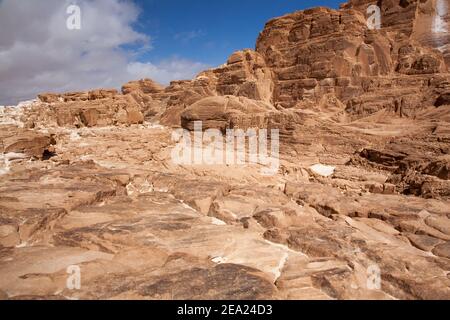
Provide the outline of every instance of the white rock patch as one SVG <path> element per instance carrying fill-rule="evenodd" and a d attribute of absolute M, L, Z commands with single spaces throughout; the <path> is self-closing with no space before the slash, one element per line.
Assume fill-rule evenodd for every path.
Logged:
<path fill-rule="evenodd" d="M 0 175 L 2 175 L 7 174 L 10 170 L 10 162 L 16 160 L 24 159 L 28 157 L 25 154 L 21 153 L 10 152 L 5 154 L 0 154 Z"/>
<path fill-rule="evenodd" d="M 437 0 L 436 7 L 436 11 L 437 11 L 433 21 L 432 31 L 435 33 L 446 33 L 447 31 L 447 24 L 443 17 L 447 14 L 447 7 L 446 0 Z"/>
<path fill-rule="evenodd" d="M 336 168 L 332 166 L 330 166 L 319 164 L 317 164 L 310 167 L 310 169 L 315 173 L 322 176 L 327 177 L 328 177 L 334 174 Z"/>
<path fill-rule="evenodd" d="M 81 137 L 77 131 L 74 130 L 70 132 L 70 140 L 73 141 L 77 141 L 81 139 Z"/>
<path fill-rule="evenodd" d="M 221 264 L 226 263 L 227 259 L 222 257 L 216 257 L 212 259 L 211 260 L 211 261 L 217 264 Z"/>
<path fill-rule="evenodd" d="M 214 217 L 211 217 L 211 221 L 213 225 L 221 226 L 228 225 L 223 221 Z"/>

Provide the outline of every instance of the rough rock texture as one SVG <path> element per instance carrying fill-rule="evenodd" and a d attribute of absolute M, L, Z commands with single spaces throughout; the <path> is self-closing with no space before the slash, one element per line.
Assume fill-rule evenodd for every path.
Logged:
<path fill-rule="evenodd" d="M 0 298 L 18 299 L 450 299 L 450 81 L 448 55 L 448 14 L 439 0 L 378 1 L 352 0 L 339 10 L 318 8 L 297 12 L 269 21 L 257 40 L 256 50 L 245 50 L 232 54 L 225 65 L 203 72 L 194 79 L 175 81 L 165 88 L 147 79 L 124 84 L 121 94 L 111 89 L 76 93 L 39 95 L 39 100 L 13 108 L 0 108 L 0 281 Z M 203 129 L 280 129 L 280 165 L 275 175 L 261 176 L 262 163 L 177 165 L 171 158 L 175 145 L 172 126 L 193 130 L 195 121 L 202 121 Z M 368 30 L 365 18 L 367 6 L 376 3 L 382 5 L 382 29 Z M 67 286 L 68 268 L 77 265 L 81 273 L 81 287 L 74 290 Z M 374 269 L 379 271 L 380 287 L 373 283 Z"/>
<path fill-rule="evenodd" d="M 133 93 L 137 91 L 141 92 L 144 94 L 153 94 L 162 92 L 164 89 L 164 87 L 150 79 L 141 79 L 143 80 L 135 81 L 131 81 L 126 84 L 125 83 L 122 87 L 122 93 L 124 94 L 128 94 Z"/>
<path fill-rule="evenodd" d="M 20 129 L 19 130 L 13 126 L 2 126 L 2 129 L 0 133 L 0 149 L 3 154 L 14 153 L 23 154 L 41 159 L 51 154 L 54 149 L 52 146 L 56 143 L 53 137 L 47 134 L 43 134 L 35 131 Z"/>
<path fill-rule="evenodd" d="M 26 116 L 22 119 L 25 123 L 27 127 L 44 126 L 79 127 L 85 126 L 89 127 L 117 125 L 122 124 L 126 125 L 142 123 L 144 120 L 144 114 L 148 114 L 149 105 L 140 95 L 120 95 L 114 90 L 104 90 L 100 89 L 84 93 L 70 94 L 68 99 L 66 94 L 57 101 L 52 100 L 53 95 L 43 95 L 39 96 L 40 101 L 45 102 L 45 107 L 33 105 L 30 109 L 25 111 Z M 88 99 L 83 99 L 86 95 Z M 43 108 L 42 112 L 38 111 Z"/>
<path fill-rule="evenodd" d="M 181 113 L 190 105 L 206 97 L 232 95 L 272 103 L 272 94 L 274 87 L 272 79 L 272 72 L 266 65 L 264 59 L 259 54 L 252 50 L 246 48 L 246 50 L 235 52 L 229 58 L 226 64 L 214 69 L 208 70 L 199 74 L 193 81 L 173 81 L 161 97 L 165 97 L 167 108 L 161 119 L 161 123 L 172 126 L 179 126 Z"/>
<path fill-rule="evenodd" d="M 422 105 L 431 104 L 440 88 L 442 82 L 448 82 L 448 74 L 436 80 L 434 74 L 445 71 L 444 59 L 441 53 L 420 45 L 411 37 L 408 37 L 398 29 L 391 30 L 387 27 L 380 30 L 368 30 L 364 15 L 352 9 L 344 9 L 337 11 L 324 8 L 318 8 L 292 14 L 269 21 L 257 42 L 257 51 L 265 57 L 267 65 L 274 71 L 275 77 L 274 101 L 282 104 L 286 107 L 292 107 L 308 100 L 318 101 L 324 94 L 335 94 L 347 107 L 347 112 L 357 117 L 366 116 L 382 109 L 389 109 L 399 113 L 415 111 Z M 383 90 L 384 94 L 380 96 L 379 91 Z"/>
<path fill-rule="evenodd" d="M 270 103 L 248 99 L 243 97 L 227 96 L 214 96 L 205 98 L 193 104 L 184 110 L 181 115 L 181 119 L 182 127 L 192 131 L 194 128 L 195 121 L 201 121 L 204 130 L 214 128 L 223 130 L 236 127 L 244 128 L 249 127 L 263 127 L 259 123 L 252 120 L 264 117 L 267 112 L 276 111 Z"/>
<path fill-rule="evenodd" d="M 136 81 L 132 81 L 123 85 L 121 95 L 116 89 L 99 89 L 86 92 L 74 92 L 61 94 L 49 93 L 43 93 L 38 96 L 39 101 L 45 104 L 45 113 L 40 112 L 41 106 L 34 105 L 25 112 L 26 116 L 22 120 L 27 127 L 42 126 L 47 126 L 51 125 L 63 127 L 103 127 L 113 125 L 129 125 L 142 123 L 145 120 L 151 120 L 163 111 L 160 101 L 154 99 L 151 95 L 160 93 L 164 91 L 164 87 L 149 79 L 143 79 Z"/>
<path fill-rule="evenodd" d="M 345 8 L 354 8 L 364 13 L 366 12 L 368 6 L 372 4 L 380 5 L 382 17 L 382 27 L 388 32 L 399 32 L 403 35 L 410 37 L 425 46 L 437 49 L 443 53 L 448 68 L 450 65 L 450 39 L 449 30 L 450 14 L 448 1 L 444 0 L 428 0 L 420 1 L 412 0 L 390 1 L 360 0 L 352 0 L 343 6 Z"/>

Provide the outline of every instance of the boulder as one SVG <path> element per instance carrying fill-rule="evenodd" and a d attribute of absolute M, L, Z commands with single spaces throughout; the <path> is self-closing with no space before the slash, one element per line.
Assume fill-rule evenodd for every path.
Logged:
<path fill-rule="evenodd" d="M 271 111 L 276 111 L 274 107 L 268 103 L 261 101 L 252 100 L 244 97 L 226 96 L 217 96 L 205 98 L 193 104 L 184 110 L 181 116 L 181 123 L 183 128 L 190 130 L 194 130 L 194 122 L 198 121 L 202 121 L 203 130 L 211 129 L 211 128 L 223 130 L 231 127 L 232 121 L 235 127 L 239 127 L 239 123 L 236 123 L 236 119 L 240 117 L 256 117 Z"/>
<path fill-rule="evenodd" d="M 96 89 L 98 90 L 93 90 L 88 92 L 88 100 L 97 100 L 101 99 L 112 98 L 118 95 L 118 91 L 115 89 Z"/>
<path fill-rule="evenodd" d="M 54 103 L 60 101 L 61 96 L 59 94 L 49 93 L 43 93 L 38 95 L 39 100 L 45 103 Z"/>
<path fill-rule="evenodd" d="M 131 81 L 123 85 L 121 90 L 124 95 L 129 94 L 135 92 L 140 92 L 144 94 L 153 94 L 160 93 L 164 90 L 163 86 L 150 79 L 140 79 L 142 80 L 135 81 Z"/>
<path fill-rule="evenodd" d="M 22 129 L 11 126 L 2 126 L 0 137 L 0 145 L 2 153 L 14 153 L 23 154 L 40 159 L 50 156 L 54 151 L 53 145 L 56 144 L 55 139 L 50 135 L 40 133 L 32 130 Z"/>

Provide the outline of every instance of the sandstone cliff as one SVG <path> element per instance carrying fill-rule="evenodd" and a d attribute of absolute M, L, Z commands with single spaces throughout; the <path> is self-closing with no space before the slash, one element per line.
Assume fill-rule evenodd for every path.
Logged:
<path fill-rule="evenodd" d="M 450 299 L 450 122 L 449 23 L 448 0 L 351 0 L 339 9 L 317 8 L 296 12 L 269 20 L 259 36 L 254 50 L 246 49 L 232 54 L 224 65 L 200 73 L 195 79 L 174 81 L 165 87 L 147 78 L 124 84 L 122 90 L 106 89 L 61 94 L 45 93 L 38 100 L 17 108 L 0 108 L 0 237 L 0 299 L 78 298 L 85 299 Z M 205 129 L 280 129 L 280 166 L 273 176 L 261 176 L 262 162 L 239 165 L 176 165 L 170 155 L 176 146 L 172 128 L 193 130 L 195 121 L 202 121 Z M 66 285 L 68 266 L 79 265 L 83 280 L 80 290 L 69 290 Z M 375 4 L 381 6 L 381 30 L 370 30 L 367 25 L 367 6 Z M 379 282 L 369 282 L 376 275 Z"/>

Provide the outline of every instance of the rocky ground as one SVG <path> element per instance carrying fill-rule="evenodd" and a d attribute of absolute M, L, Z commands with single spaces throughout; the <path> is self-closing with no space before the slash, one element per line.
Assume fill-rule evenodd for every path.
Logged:
<path fill-rule="evenodd" d="M 414 19 L 431 13 L 436 1 L 391 1 L 383 11 L 390 26 L 377 31 L 366 29 L 362 8 L 372 1 L 351 1 L 340 10 L 320 8 L 299 12 L 269 21 L 258 39 L 256 49 L 234 53 L 223 67 L 206 71 L 191 81 L 177 81 L 165 88 L 148 79 L 125 84 L 121 93 L 114 90 L 96 90 L 84 93 L 42 94 L 36 101 L 0 110 L 0 298 L 11 299 L 450 299 L 450 75 L 448 71 L 448 50 L 442 47 L 449 35 L 437 35 L 432 42 L 423 40 L 423 25 L 418 32 Z M 275 175 L 261 176 L 261 164 L 233 165 L 177 165 L 172 161 L 173 129 L 181 127 L 192 131 L 194 121 L 202 121 L 208 129 L 275 128 L 280 130 L 280 167 Z M 67 286 L 69 266 L 81 268 L 81 288 L 73 290 Z M 402 19 L 388 20 L 396 12 Z"/>

